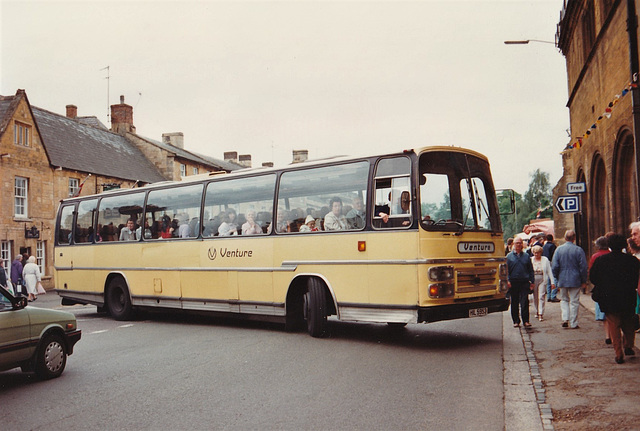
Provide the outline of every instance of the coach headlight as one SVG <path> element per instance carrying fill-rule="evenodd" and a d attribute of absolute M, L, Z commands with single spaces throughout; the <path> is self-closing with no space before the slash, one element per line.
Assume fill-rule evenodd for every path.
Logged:
<path fill-rule="evenodd" d="M 429 268 L 428 273 L 429 279 L 432 281 L 443 281 L 452 280 L 454 277 L 454 271 L 452 266 L 437 266 Z"/>

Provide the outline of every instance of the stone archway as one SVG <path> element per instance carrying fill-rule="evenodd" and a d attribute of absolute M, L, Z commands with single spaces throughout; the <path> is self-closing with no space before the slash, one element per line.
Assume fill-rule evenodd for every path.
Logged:
<path fill-rule="evenodd" d="M 614 229 L 617 233 L 626 234 L 629 224 L 637 219 L 636 207 L 637 199 L 635 195 L 636 189 L 634 143 L 633 136 L 630 130 L 626 129 L 621 132 L 615 146 L 612 179 L 612 185 L 613 201 L 615 210 L 613 215 Z"/>
<path fill-rule="evenodd" d="M 588 251 L 589 237 L 589 207 L 588 203 L 590 194 L 589 193 L 590 187 L 587 185 L 587 191 L 581 195 L 581 212 L 574 215 L 574 224 L 577 237 L 577 245 L 585 246 Z M 576 182 L 584 182 L 586 185 L 586 180 L 584 170 L 580 169 L 576 178 Z"/>
<path fill-rule="evenodd" d="M 590 249 L 591 242 L 600 236 L 605 234 L 609 225 L 607 221 L 608 191 L 607 175 L 604 162 L 600 154 L 595 154 L 591 169 L 591 174 L 589 204 L 590 215 L 589 220 L 589 242 L 582 245 L 586 250 Z"/>

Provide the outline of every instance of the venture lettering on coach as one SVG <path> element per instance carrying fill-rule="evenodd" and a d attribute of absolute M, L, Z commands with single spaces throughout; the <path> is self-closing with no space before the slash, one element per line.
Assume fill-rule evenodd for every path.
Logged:
<path fill-rule="evenodd" d="M 237 248 L 235 249 L 229 249 L 225 247 L 219 249 L 219 250 L 212 246 L 208 251 L 208 256 L 210 260 L 214 260 L 218 257 L 218 253 L 221 258 L 252 258 L 253 250 L 241 250 Z"/>
<path fill-rule="evenodd" d="M 495 251 L 495 247 L 494 243 L 490 242 L 458 242 L 458 253 L 492 253 Z"/>

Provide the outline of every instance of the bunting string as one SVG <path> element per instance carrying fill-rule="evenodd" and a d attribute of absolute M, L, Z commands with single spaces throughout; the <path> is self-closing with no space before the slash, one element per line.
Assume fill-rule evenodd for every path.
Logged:
<path fill-rule="evenodd" d="M 577 149 L 581 148 L 585 141 L 597 130 L 598 126 L 603 120 L 610 119 L 615 105 L 625 96 L 630 92 L 632 88 L 636 88 L 637 84 L 633 83 L 629 83 L 620 93 L 615 95 L 612 101 L 610 101 L 604 111 L 585 132 L 582 136 L 578 137 L 573 141 L 568 144 L 565 148 L 565 150 L 570 149 Z"/>

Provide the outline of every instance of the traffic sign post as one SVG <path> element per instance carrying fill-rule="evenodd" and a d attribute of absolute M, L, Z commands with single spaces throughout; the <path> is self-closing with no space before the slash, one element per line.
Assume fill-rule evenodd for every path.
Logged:
<path fill-rule="evenodd" d="M 568 196 L 559 196 L 555 203 L 555 207 L 559 213 L 574 213 L 580 211 L 580 195 L 570 195 Z"/>

